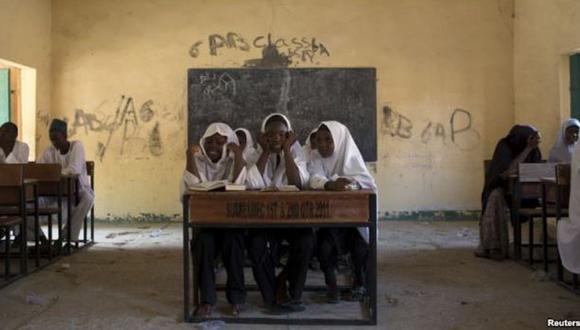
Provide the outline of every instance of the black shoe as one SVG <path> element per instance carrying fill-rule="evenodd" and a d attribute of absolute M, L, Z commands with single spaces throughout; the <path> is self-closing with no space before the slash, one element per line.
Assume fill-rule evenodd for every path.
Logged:
<path fill-rule="evenodd" d="M 300 312 L 305 311 L 306 308 L 302 302 L 303 301 L 297 300 L 290 300 L 290 301 L 282 305 L 287 306 L 293 310 L 293 312 Z"/>
<path fill-rule="evenodd" d="M 304 306 L 301 311 L 294 306 L 290 306 L 289 304 L 282 304 L 272 303 L 274 304 L 269 304 L 266 308 L 266 313 L 272 315 L 283 315 L 298 312 L 305 310 Z"/>
<path fill-rule="evenodd" d="M 351 290 L 351 294 L 350 299 L 352 301 L 357 301 L 362 302 L 367 295 L 367 293 L 366 288 L 361 286 L 362 287 L 356 287 Z"/>
<path fill-rule="evenodd" d="M 329 289 L 326 294 L 326 302 L 330 304 L 336 304 L 340 302 L 340 300 L 339 293 L 337 289 L 331 290 L 333 289 Z"/>

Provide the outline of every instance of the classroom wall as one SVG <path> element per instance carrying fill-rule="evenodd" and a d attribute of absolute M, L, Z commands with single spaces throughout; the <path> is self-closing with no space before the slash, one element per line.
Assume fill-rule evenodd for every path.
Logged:
<path fill-rule="evenodd" d="M 513 124 L 513 1 L 418 0 L 270 1 L 101 0 L 95 1 L 54 0 L 53 5 L 53 93 L 51 117 L 66 118 L 70 125 L 70 136 L 84 142 L 88 159 L 96 160 L 97 181 L 96 194 L 97 216 L 103 218 L 169 216 L 180 213 L 178 186 L 183 167 L 186 144 L 186 69 L 203 67 L 241 67 L 246 60 L 258 58 L 268 36 L 291 58 L 295 67 L 377 67 L 377 90 L 378 162 L 369 165 L 379 184 L 381 212 L 432 210 L 478 210 L 483 176 L 482 160 L 490 157 L 496 141 Z M 45 135 L 46 125 L 39 134 Z"/>
<path fill-rule="evenodd" d="M 51 100 L 50 88 L 51 84 L 51 62 L 50 58 L 51 46 L 51 2 L 46 0 L 0 0 L 0 65 L 16 66 L 21 69 L 21 89 L 23 93 L 21 101 L 21 118 L 20 129 L 24 141 L 28 143 L 33 155 L 37 141 L 36 130 L 36 116 L 37 112 L 49 113 Z"/>
<path fill-rule="evenodd" d="M 541 131 L 543 136 L 542 151 L 546 157 L 555 140 L 562 121 L 570 117 L 569 70 L 569 63 L 568 58 L 571 53 L 580 53 L 580 1 L 572 0 L 554 0 L 550 1 L 536 0 L 517 0 L 516 5 L 514 57 L 515 101 L 515 118 L 517 122 L 533 124 Z"/>

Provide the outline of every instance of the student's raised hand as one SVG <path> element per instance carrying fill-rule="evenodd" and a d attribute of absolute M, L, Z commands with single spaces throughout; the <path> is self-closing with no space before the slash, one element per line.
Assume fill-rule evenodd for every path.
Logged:
<path fill-rule="evenodd" d="M 537 133 L 532 135 L 528 137 L 527 144 L 528 148 L 533 149 L 537 148 L 541 142 L 541 136 L 539 132 Z"/>
<path fill-rule="evenodd" d="M 195 161 L 195 154 L 201 152 L 201 148 L 200 146 L 196 144 L 197 145 L 192 145 L 187 148 L 186 155 L 186 170 L 193 174 L 197 176 L 199 175 Z"/>
<path fill-rule="evenodd" d="M 296 134 L 292 131 L 286 133 L 286 139 L 284 142 L 283 146 L 284 150 L 288 151 L 291 147 L 297 140 Z"/>
<path fill-rule="evenodd" d="M 263 152 L 269 152 L 268 139 L 265 133 L 260 133 L 259 137 L 258 138 L 258 143 L 260 146 Z"/>

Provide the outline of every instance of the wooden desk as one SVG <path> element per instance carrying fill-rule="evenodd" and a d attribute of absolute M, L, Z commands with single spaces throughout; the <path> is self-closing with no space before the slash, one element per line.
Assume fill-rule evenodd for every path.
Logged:
<path fill-rule="evenodd" d="M 268 228 L 325 227 L 368 227 L 370 232 L 369 251 L 369 279 L 368 288 L 369 292 L 368 319 L 356 319 L 352 320 L 325 318 L 275 318 L 271 317 L 249 318 L 221 318 L 226 322 L 235 323 L 289 324 L 298 325 L 377 325 L 377 319 L 377 199 L 373 191 L 361 190 L 345 192 L 315 191 L 285 192 L 259 192 L 255 191 L 233 192 L 187 192 L 183 197 L 183 249 L 184 293 L 184 318 L 186 322 L 205 321 L 205 318 L 194 318 L 192 311 L 192 286 L 195 282 L 190 274 L 190 235 L 189 231 L 192 227 L 213 228 Z"/>
<path fill-rule="evenodd" d="M 518 174 L 509 174 L 508 181 L 508 194 L 511 199 L 511 218 L 513 226 L 514 236 L 514 260 L 521 260 L 522 241 L 520 216 L 522 213 L 529 218 L 528 243 L 529 264 L 531 267 L 534 263 L 534 218 L 542 218 L 543 239 L 544 263 L 547 268 L 547 221 L 544 212 L 548 213 L 547 209 L 522 208 L 520 203 L 524 199 L 539 199 L 543 197 L 543 201 L 545 201 L 544 191 L 545 183 L 555 177 L 555 165 L 548 163 L 520 163 L 518 167 Z"/>

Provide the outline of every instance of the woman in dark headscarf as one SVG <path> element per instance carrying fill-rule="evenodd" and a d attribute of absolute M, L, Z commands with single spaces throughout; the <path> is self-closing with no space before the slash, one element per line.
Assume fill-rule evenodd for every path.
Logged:
<path fill-rule="evenodd" d="M 541 153 L 538 147 L 541 137 L 537 129 L 532 126 L 522 125 L 514 125 L 508 135 L 500 140 L 496 146 L 492 160 L 486 172 L 484 188 L 482 194 L 482 214 L 480 222 L 480 244 L 475 252 L 475 256 L 501 260 L 508 257 L 509 236 L 508 235 L 506 210 L 508 206 L 505 196 L 509 175 L 516 172 L 519 163 L 535 163 L 541 161 Z"/>

